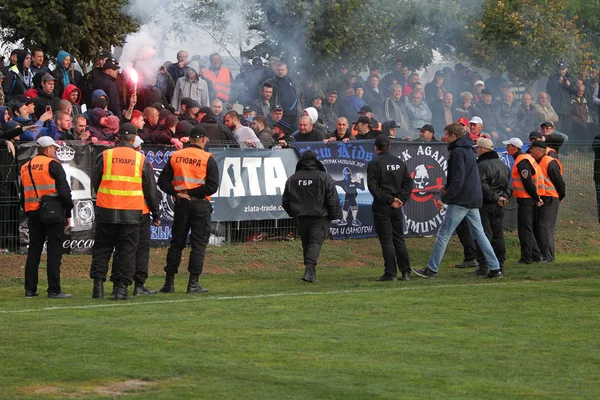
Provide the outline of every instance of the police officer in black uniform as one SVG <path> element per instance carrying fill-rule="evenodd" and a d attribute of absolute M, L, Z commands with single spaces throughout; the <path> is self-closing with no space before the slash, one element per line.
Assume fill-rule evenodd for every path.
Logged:
<path fill-rule="evenodd" d="M 404 239 L 402 206 L 407 202 L 413 187 L 413 181 L 406 165 L 401 159 L 389 153 L 390 141 L 388 135 L 382 134 L 375 139 L 375 150 L 376 156 L 367 165 L 367 182 L 368 188 L 374 199 L 372 206 L 374 224 L 376 232 L 382 248 L 385 267 L 384 274 L 376 281 L 396 281 L 397 270 L 401 271 L 401 280 L 410 280 L 410 261 L 408 251 Z"/>
<path fill-rule="evenodd" d="M 339 199 L 332 178 L 325 172 L 325 168 L 322 163 L 318 161 L 315 153 L 309 150 L 304 152 L 296 167 L 296 172 L 287 180 L 282 199 L 282 205 L 289 216 L 297 219 L 299 234 L 302 242 L 305 270 L 302 280 L 311 283 L 316 282 L 316 268 L 321 248 L 328 233 L 330 222 L 338 217 L 339 211 Z"/>
<path fill-rule="evenodd" d="M 212 208 L 209 197 L 217 191 L 219 183 L 218 166 L 212 155 L 204 150 L 208 142 L 207 133 L 204 127 L 200 125 L 196 125 L 189 134 L 190 145 L 173 153 L 159 176 L 158 184 L 162 191 L 169 195 L 176 197 L 172 230 L 172 239 L 167 255 L 166 265 L 164 269 L 166 273 L 166 280 L 159 292 L 168 293 L 174 293 L 174 277 L 178 270 L 185 245 L 190 231 L 191 254 L 189 259 L 188 270 L 190 274 L 187 290 L 188 294 L 202 293 L 209 292 L 198 283 L 199 277 L 202 273 L 206 249 L 210 236 L 210 227 Z"/>

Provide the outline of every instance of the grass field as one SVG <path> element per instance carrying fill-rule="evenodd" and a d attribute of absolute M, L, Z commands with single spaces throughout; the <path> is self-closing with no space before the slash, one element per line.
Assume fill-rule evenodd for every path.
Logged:
<path fill-rule="evenodd" d="M 65 257 L 63 287 L 75 297 L 68 300 L 24 299 L 22 275 L 23 256 L 1 255 L 0 294 L 0 398 L 61 398 L 220 399 L 257 398 L 280 399 L 500 399 L 530 398 L 549 399 L 595 399 L 600 397 L 600 255 L 598 251 L 599 229 L 593 221 L 574 221 L 563 218 L 558 235 L 558 262 L 519 267 L 507 263 L 505 279 L 489 281 L 469 276 L 467 271 L 447 267 L 461 260 L 461 246 L 453 238 L 438 279 L 379 283 L 373 280 L 383 272 L 379 247 L 375 239 L 326 243 L 318 273 L 319 283 L 311 285 L 301 281 L 300 242 L 210 248 L 206 270 L 200 282 L 210 290 L 208 295 L 189 296 L 184 293 L 187 274 L 178 275 L 175 294 L 150 296 L 124 303 L 91 299 L 91 281 L 86 278 L 90 257 L 78 256 Z M 413 266 L 422 268 L 428 257 L 433 239 L 408 240 Z M 158 288 L 164 279 L 160 267 L 164 261 L 165 250 L 152 250 L 150 287 Z M 514 232 L 506 239 L 512 262 L 518 258 L 518 245 Z"/>

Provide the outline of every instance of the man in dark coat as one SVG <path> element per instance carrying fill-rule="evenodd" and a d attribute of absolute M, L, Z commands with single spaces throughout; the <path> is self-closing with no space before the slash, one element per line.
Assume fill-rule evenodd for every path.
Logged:
<path fill-rule="evenodd" d="M 571 112 L 572 108 L 571 100 L 573 95 L 576 95 L 578 90 L 568 71 L 567 65 L 563 62 L 561 62 L 558 67 L 558 72 L 549 77 L 546 87 L 546 91 L 551 98 L 551 103 L 559 118 L 558 122 L 556 124 L 556 129 L 568 135 L 570 133 L 572 116 Z"/>
<path fill-rule="evenodd" d="M 109 58 L 104 64 L 102 68 L 103 73 L 93 76 L 94 80 L 90 83 L 92 91 L 99 89 L 103 90 L 108 97 L 108 109 L 116 116 L 122 119 L 122 113 L 121 98 L 116 82 L 118 76 L 118 72 L 120 68 L 119 64 L 115 58 Z"/>
<path fill-rule="evenodd" d="M 305 270 L 302 280 L 311 283 L 316 282 L 316 268 L 321 248 L 328 233 L 330 222 L 338 217 L 339 209 L 339 199 L 332 178 L 325 172 L 325 168 L 312 151 L 308 150 L 304 152 L 296 167 L 296 172 L 287 180 L 282 198 L 282 205 L 289 216 L 297 219 L 299 234 L 302 242 Z"/>

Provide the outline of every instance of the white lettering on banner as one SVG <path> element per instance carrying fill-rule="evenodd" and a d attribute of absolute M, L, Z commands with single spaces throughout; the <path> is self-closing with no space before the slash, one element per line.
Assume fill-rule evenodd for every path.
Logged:
<path fill-rule="evenodd" d="M 424 155 L 429 156 L 434 159 L 435 159 L 438 164 L 445 171 L 447 170 L 447 161 L 444 156 L 439 154 L 439 150 L 432 153 L 433 149 L 429 146 L 423 148 L 423 146 L 419 146 L 417 153 L 417 155 Z"/>
<path fill-rule="evenodd" d="M 66 249 L 90 249 L 93 247 L 94 243 L 94 239 L 83 239 L 81 240 L 67 240 L 63 242 L 63 248 Z"/>
<path fill-rule="evenodd" d="M 213 197 L 230 197 L 232 194 L 234 197 L 253 196 L 259 196 L 263 195 L 261 188 L 261 178 L 264 183 L 265 189 L 265 195 L 273 195 L 282 194 L 288 177 L 282 159 L 277 157 L 272 157 L 264 158 L 264 166 L 262 157 L 226 157 L 224 160 L 220 186 L 218 191 Z M 242 174 L 242 168 L 246 168 L 246 175 Z M 247 182 L 244 181 L 243 176 L 247 176 Z"/>

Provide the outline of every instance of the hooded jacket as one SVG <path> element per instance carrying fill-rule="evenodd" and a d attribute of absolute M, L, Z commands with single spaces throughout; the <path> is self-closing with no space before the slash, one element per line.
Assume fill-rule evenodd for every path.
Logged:
<path fill-rule="evenodd" d="M 201 106 L 210 106 L 208 86 L 205 81 L 201 78 L 199 73 L 200 69 L 200 64 L 196 61 L 191 61 L 186 66 L 186 74 L 177 80 L 173 94 L 171 104 L 176 110 L 181 111 L 181 99 L 188 97 L 199 102 Z M 192 70 L 196 72 L 196 77 L 192 81 L 188 76 L 188 70 Z"/>
<path fill-rule="evenodd" d="M 91 136 L 96 138 L 101 141 L 115 141 L 115 135 L 104 128 L 100 125 L 100 121 L 102 117 L 106 115 L 106 111 L 100 108 L 95 108 L 90 111 L 89 126 L 89 131 Z"/>
<path fill-rule="evenodd" d="M 64 91 L 63 90 L 62 99 L 65 100 L 70 101 L 69 97 L 72 92 L 76 90 L 78 91 L 78 96 L 74 103 L 70 103 L 72 104 L 72 116 L 75 116 L 83 113 L 80 104 L 80 103 L 82 96 L 82 92 L 78 87 L 73 84 L 68 84 Z"/>
<path fill-rule="evenodd" d="M 9 68 L 3 83 L 3 89 L 5 96 L 5 101 L 7 102 L 19 95 L 24 94 L 32 85 L 32 81 L 33 75 L 29 69 L 25 70 L 23 65 L 26 57 L 30 54 L 27 50 L 18 50 L 17 55 L 17 63 Z"/>
<path fill-rule="evenodd" d="M 308 107 L 303 110 L 303 112 L 306 112 L 311 120 L 313 124 L 313 130 L 314 130 L 321 133 L 324 137 L 328 137 L 328 134 L 327 129 L 324 125 L 319 122 L 318 121 L 318 112 L 316 108 L 312 107 Z"/>
<path fill-rule="evenodd" d="M 476 156 L 473 151 L 473 143 L 467 134 L 448 145 L 448 149 L 450 153 L 448 164 L 446 185 L 445 186 L 446 192 L 441 198 L 442 202 L 453 205 L 457 205 L 468 208 L 480 208 L 482 205 L 483 197 L 480 177 L 476 161 Z"/>
<path fill-rule="evenodd" d="M 111 77 L 103 71 L 103 72 L 96 74 L 92 77 L 93 81 L 90 82 L 90 86 L 93 94 L 95 90 L 100 89 L 104 91 L 108 98 L 108 109 L 115 115 L 122 119 L 122 111 L 121 102 L 117 85 L 116 80 Z"/>
<path fill-rule="evenodd" d="M 54 114 L 58 111 L 58 103 L 61 100 L 52 93 L 48 94 L 43 89 L 38 91 L 38 95 L 33 101 L 35 105 L 35 114 L 38 119 L 46 112 L 46 107 L 50 106 Z"/>
<path fill-rule="evenodd" d="M 284 192 L 282 196 L 282 206 L 289 216 L 295 218 L 313 217 L 326 218 L 331 221 L 338 218 L 339 210 L 339 198 L 332 178 L 325 172 L 325 168 L 321 162 L 317 160 L 313 152 L 307 151 L 297 164 L 295 173 L 290 177 L 286 183 Z"/>
<path fill-rule="evenodd" d="M 52 71 L 52 75 L 57 79 L 55 83 L 54 96 L 61 97 L 65 89 L 69 84 L 73 84 L 79 87 L 83 82 L 83 75 L 78 71 L 74 69 L 72 70 L 65 70 L 62 65 L 63 62 L 66 57 L 73 57 L 68 52 L 64 51 L 60 51 L 57 56 L 56 68 Z"/>

